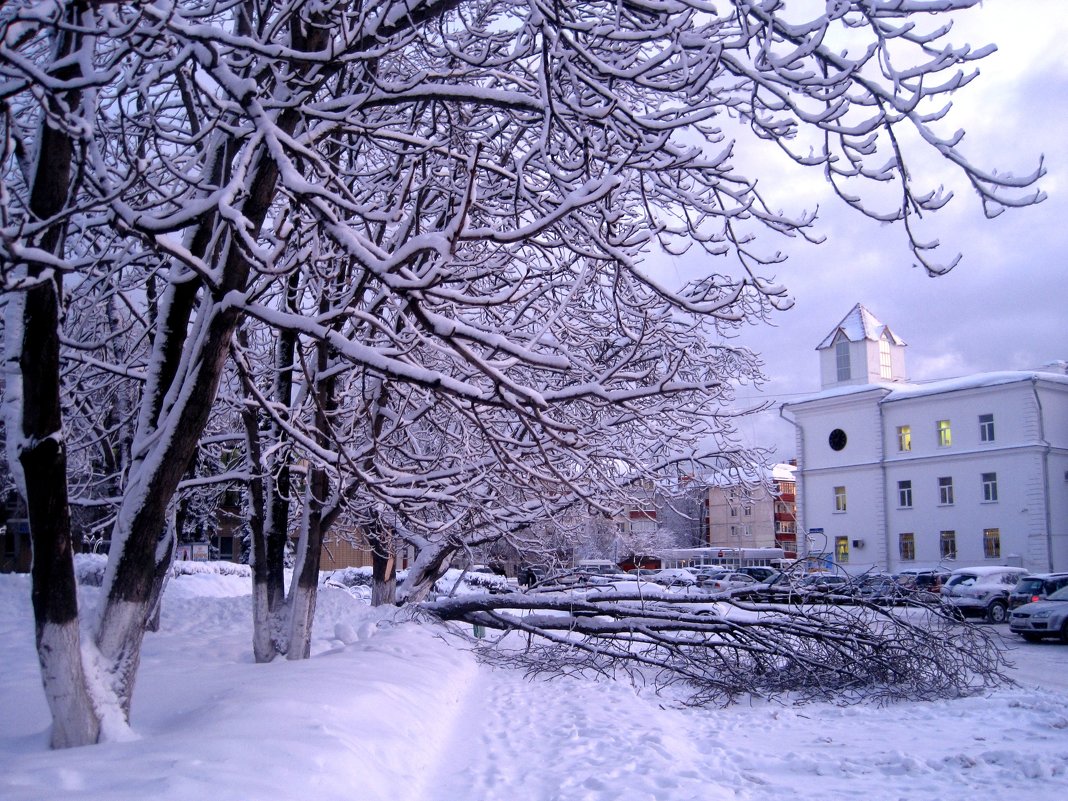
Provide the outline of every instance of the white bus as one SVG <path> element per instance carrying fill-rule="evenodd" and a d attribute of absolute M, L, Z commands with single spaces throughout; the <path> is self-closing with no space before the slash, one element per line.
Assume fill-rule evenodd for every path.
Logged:
<path fill-rule="evenodd" d="M 676 568 L 714 566 L 733 568 L 748 566 L 767 566 L 779 569 L 787 563 L 782 548 L 729 548 L 705 547 L 684 549 L 668 549 L 658 553 L 663 568 Z"/>

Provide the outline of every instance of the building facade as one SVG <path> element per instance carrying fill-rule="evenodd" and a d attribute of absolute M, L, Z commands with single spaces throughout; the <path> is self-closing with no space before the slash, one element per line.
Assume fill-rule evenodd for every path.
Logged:
<path fill-rule="evenodd" d="M 781 548 L 787 558 L 795 558 L 796 547 L 795 464 L 778 464 L 773 466 L 768 477 L 748 484 L 712 485 L 707 488 L 703 502 L 702 522 L 704 545 L 714 548 Z"/>
<path fill-rule="evenodd" d="M 1019 564 L 1033 571 L 1068 570 L 1068 374 L 1062 362 L 1038 370 L 989 373 L 912 385 L 904 379 L 903 342 L 859 304 L 819 346 L 823 391 L 783 407 L 783 416 L 795 424 L 798 458 L 798 526 L 807 532 L 798 548 L 854 572 L 875 569 L 893 572 L 909 567 L 951 567 L 990 564 Z"/>

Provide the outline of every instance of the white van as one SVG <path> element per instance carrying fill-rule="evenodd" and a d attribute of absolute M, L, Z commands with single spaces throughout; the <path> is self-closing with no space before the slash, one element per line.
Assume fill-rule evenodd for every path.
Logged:
<path fill-rule="evenodd" d="M 589 559 L 587 560 L 580 560 L 576 565 L 575 569 L 578 571 L 591 574 L 618 574 L 623 572 L 618 565 L 610 560 Z"/>

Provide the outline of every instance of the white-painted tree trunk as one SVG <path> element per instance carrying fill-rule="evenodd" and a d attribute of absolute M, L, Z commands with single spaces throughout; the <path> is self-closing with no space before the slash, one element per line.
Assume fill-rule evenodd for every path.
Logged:
<path fill-rule="evenodd" d="M 51 748 L 65 748 L 97 743 L 100 731 L 99 717 L 88 692 L 81 652 L 81 642 L 78 621 L 76 619 L 62 624 L 47 624 L 42 627 L 38 640 L 38 652 L 45 695 L 52 717 Z"/>

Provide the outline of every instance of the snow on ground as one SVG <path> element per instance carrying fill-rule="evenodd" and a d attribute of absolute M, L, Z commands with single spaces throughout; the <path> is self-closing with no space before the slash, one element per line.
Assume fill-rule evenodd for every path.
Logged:
<path fill-rule="evenodd" d="M 0 576 L 0 799 L 188 800 L 529 801 L 667 801 L 769 798 L 806 801 L 859 797 L 871 801 L 925 798 L 1063 800 L 1068 790 L 1068 647 L 1051 643 L 1021 646 L 1015 653 L 1022 685 L 972 699 L 885 707 L 814 704 L 798 707 L 763 702 L 709 710 L 679 708 L 626 684 L 573 678 L 531 683 L 520 673 L 481 665 L 433 626 L 405 621 L 392 610 L 372 610 L 339 588 L 323 588 L 317 613 L 312 660 L 255 665 L 250 658 L 248 578 L 195 574 L 173 579 L 165 594 L 162 632 L 147 637 L 132 713 L 138 740 L 59 752 L 47 750 L 47 711 L 37 674 L 27 576 Z M 82 587 L 82 601 L 92 604 L 100 591 Z"/>

